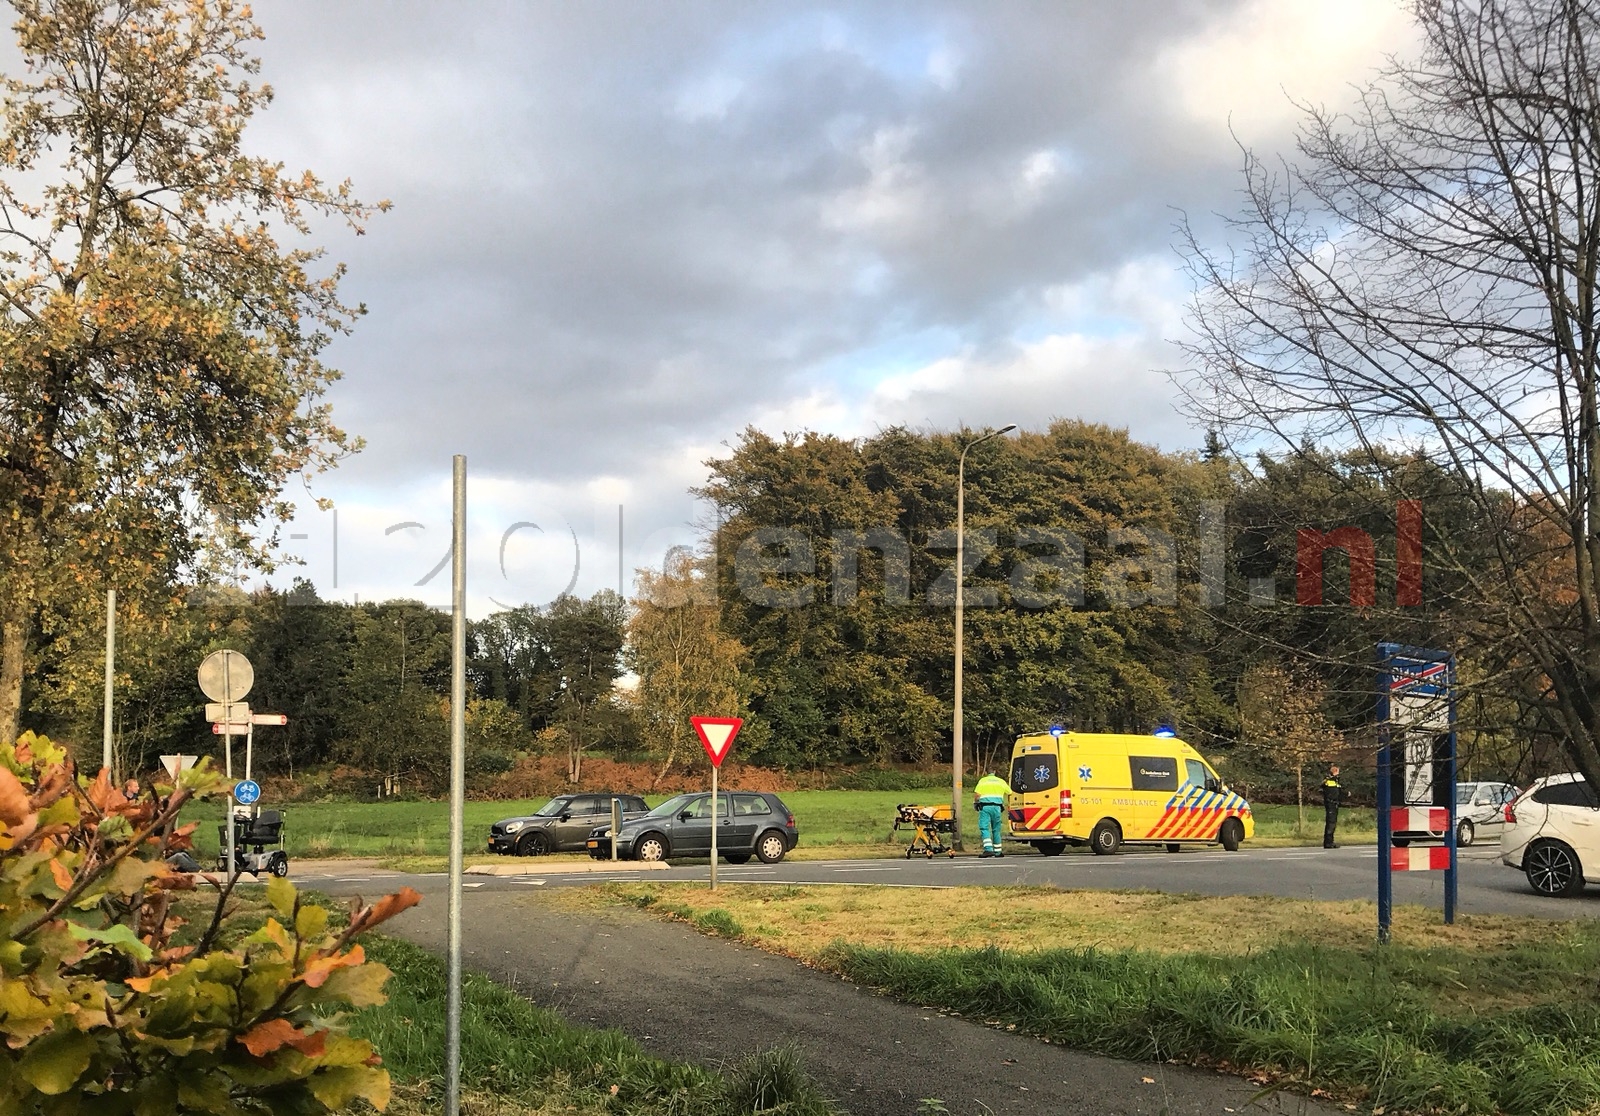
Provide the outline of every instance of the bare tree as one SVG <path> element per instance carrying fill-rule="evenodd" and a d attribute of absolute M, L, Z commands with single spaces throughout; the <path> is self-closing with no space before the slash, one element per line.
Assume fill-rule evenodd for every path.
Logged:
<path fill-rule="evenodd" d="M 1454 566 L 1473 595 L 1473 645 L 1516 681 L 1539 729 L 1555 737 L 1590 780 L 1600 785 L 1600 534 L 1594 487 L 1600 440 L 1600 6 L 1596 0 L 1415 0 L 1423 46 L 1414 60 L 1392 60 L 1346 112 L 1305 106 L 1296 159 L 1270 163 L 1247 152 L 1245 209 L 1230 223 L 1232 250 L 1219 254 L 1186 225 L 1184 246 L 1194 279 L 1191 399 L 1202 414 L 1249 439 L 1324 439 L 1368 455 L 1419 450 L 1466 480 L 1490 536 L 1491 564 L 1472 568 L 1441 539 L 1431 540 L 1426 561 Z"/>

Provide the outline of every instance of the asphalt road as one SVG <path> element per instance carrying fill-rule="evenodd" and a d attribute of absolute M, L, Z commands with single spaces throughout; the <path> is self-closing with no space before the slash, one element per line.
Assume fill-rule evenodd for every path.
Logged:
<path fill-rule="evenodd" d="M 687 927 L 621 908 L 592 912 L 555 909 L 534 889 L 486 885 L 463 898 L 464 962 L 575 1022 L 621 1029 L 657 1055 L 715 1066 L 782 1043 L 800 1047 L 814 1081 L 845 1110 L 860 1116 L 917 1116 L 925 1098 L 938 1098 L 953 1116 L 1038 1116 L 1043 1112 L 1095 1113 L 1107 1116 L 1224 1116 L 1229 1113 L 1335 1116 L 1343 1113 L 1285 1093 L 1257 1097 L 1260 1088 L 1240 1078 L 1160 1063 L 1135 1063 L 1076 1052 L 925 1008 L 900 1003 L 783 957 L 704 936 Z M 438 953 L 445 948 L 445 882 L 443 878 L 351 873 L 340 878 L 299 876 L 300 883 L 373 897 L 404 882 L 421 885 L 425 901 L 386 928 Z"/>
<path fill-rule="evenodd" d="M 988 861 L 969 857 L 903 860 L 785 861 L 776 865 L 719 865 L 719 882 L 734 884 L 870 884 L 884 886 L 927 887 L 1014 884 L 1080 889 L 1135 889 L 1214 895 L 1269 895 L 1318 900 L 1373 899 L 1376 895 L 1377 863 L 1375 846 L 1355 846 L 1329 850 L 1318 848 L 1243 849 L 1233 854 L 1208 848 L 1187 849 L 1179 853 L 1131 848 L 1109 857 L 1097 857 L 1085 851 L 1070 851 L 1051 858 L 1027 851 Z M 1461 913 L 1494 913 L 1557 918 L 1600 917 L 1600 887 L 1591 888 L 1575 899 L 1552 899 L 1533 894 L 1522 873 L 1499 863 L 1496 845 L 1461 850 L 1457 905 Z M 508 858 L 505 865 L 525 870 L 518 876 L 467 876 L 469 890 L 495 892 L 582 885 L 603 880 L 645 878 L 658 881 L 706 881 L 710 870 L 704 862 L 675 865 L 664 871 L 642 873 L 623 864 L 613 871 L 569 873 L 552 864 L 542 870 L 539 860 Z M 1395 873 L 1394 901 L 1443 908 L 1443 874 L 1437 872 Z M 366 880 L 367 874 L 302 860 L 294 866 L 296 879 L 324 890 L 342 890 Z M 405 877 L 403 881 L 420 888 L 423 877 Z"/>
<path fill-rule="evenodd" d="M 558 862 L 507 859 L 504 866 L 526 870 L 513 876 L 468 875 L 464 905 L 465 962 L 576 1021 L 618 1028 L 660 1055 L 714 1065 L 785 1041 L 800 1046 L 817 1081 L 850 1112 L 880 1116 L 918 1113 L 921 1099 L 936 1096 L 957 1116 L 1062 1111 L 1141 1116 L 1242 1112 L 1333 1113 L 1301 1098 L 1275 1094 L 1251 1102 L 1257 1088 L 1239 1079 L 1173 1066 L 1131 1063 L 1070 1051 L 883 998 L 790 960 L 722 941 L 624 909 L 585 913 L 551 909 L 538 898 L 549 889 L 612 880 L 705 881 L 709 867 L 701 862 L 645 872 L 625 865 L 575 873 Z M 1179 853 L 1129 848 L 1110 858 L 1070 852 L 1054 858 L 1015 853 L 1002 859 L 797 861 L 719 867 L 719 882 L 729 885 L 817 883 L 925 888 L 1001 884 L 1327 899 L 1372 898 L 1376 889 L 1376 849 L 1360 846 L 1335 849 L 1186 850 Z M 301 861 L 293 866 L 296 882 L 331 893 L 375 896 L 408 883 L 424 894 L 424 904 L 399 918 L 392 930 L 436 951 L 443 951 L 446 879 L 442 874 L 405 875 L 358 864 Z M 1530 892 L 1522 874 L 1500 864 L 1493 845 L 1461 852 L 1460 911 L 1563 918 L 1600 916 L 1600 887 L 1571 900 L 1546 899 Z M 1396 902 L 1442 905 L 1440 873 L 1396 873 Z"/>

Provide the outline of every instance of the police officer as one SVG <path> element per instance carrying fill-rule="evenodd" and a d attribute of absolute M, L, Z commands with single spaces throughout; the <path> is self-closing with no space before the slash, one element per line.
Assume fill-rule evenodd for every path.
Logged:
<path fill-rule="evenodd" d="M 991 772 L 979 780 L 975 788 L 975 804 L 983 846 L 981 857 L 1003 857 L 1001 832 L 1006 796 L 1009 790 L 1008 784 Z"/>
<path fill-rule="evenodd" d="M 1331 765 L 1329 777 L 1323 782 L 1322 790 L 1325 813 L 1325 822 L 1323 848 L 1328 849 L 1338 848 L 1334 840 L 1339 811 L 1342 801 L 1343 789 L 1338 779 L 1340 768 L 1336 765 Z"/>

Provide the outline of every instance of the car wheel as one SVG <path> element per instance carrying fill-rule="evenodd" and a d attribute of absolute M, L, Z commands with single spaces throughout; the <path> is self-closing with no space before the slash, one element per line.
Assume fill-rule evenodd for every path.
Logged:
<path fill-rule="evenodd" d="M 1219 833 L 1219 838 L 1224 849 L 1230 852 L 1238 851 L 1244 838 L 1243 823 L 1237 818 L 1229 818 L 1224 821 Z"/>
<path fill-rule="evenodd" d="M 1408 848 L 1410 843 L 1410 838 L 1404 837 L 1393 837 L 1391 841 L 1393 847 L 1400 848 Z"/>
<path fill-rule="evenodd" d="M 1458 823 L 1456 842 L 1459 847 L 1468 847 L 1473 844 L 1475 836 L 1474 824 L 1468 819 L 1463 819 Z"/>
<path fill-rule="evenodd" d="M 1524 856 L 1524 868 L 1529 883 L 1537 893 L 1554 897 L 1570 897 L 1579 893 L 1584 885 L 1581 867 L 1574 851 L 1564 843 L 1552 840 L 1542 840 L 1534 843 Z"/>
<path fill-rule="evenodd" d="M 725 859 L 729 864 L 740 865 L 748 863 L 751 858 L 751 854 L 747 853 L 738 853 L 736 854 L 726 854 Z"/>
<path fill-rule="evenodd" d="M 1120 826 L 1113 819 L 1102 819 L 1091 831 L 1089 842 L 1093 853 L 1097 855 L 1110 855 L 1117 852 L 1122 842 Z"/>
<path fill-rule="evenodd" d="M 1165 848 L 1168 853 L 1177 853 L 1181 851 L 1181 844 L 1176 842 L 1170 842 L 1165 844 Z"/>
<path fill-rule="evenodd" d="M 668 849 L 665 840 L 661 835 L 654 833 L 647 833 L 636 841 L 634 847 L 636 859 L 649 862 L 657 862 L 666 859 Z"/>
<path fill-rule="evenodd" d="M 1041 854 L 1047 856 L 1056 856 L 1061 854 L 1066 848 L 1066 841 L 1046 841 L 1044 842 L 1039 842 L 1036 846 Z"/>
<path fill-rule="evenodd" d="M 525 835 L 519 840 L 516 846 L 516 854 L 523 857 L 534 856 L 542 856 L 549 853 L 549 840 L 547 835 L 541 832 L 534 832 Z"/>
<path fill-rule="evenodd" d="M 274 876 L 280 878 L 287 877 L 289 870 L 289 860 L 286 854 L 280 851 L 272 853 L 268 860 L 268 871 Z"/>
<path fill-rule="evenodd" d="M 756 854 L 763 863 L 773 864 L 782 860 L 787 851 L 787 841 L 783 834 L 775 830 L 770 830 L 763 833 L 758 839 L 756 845 Z"/>

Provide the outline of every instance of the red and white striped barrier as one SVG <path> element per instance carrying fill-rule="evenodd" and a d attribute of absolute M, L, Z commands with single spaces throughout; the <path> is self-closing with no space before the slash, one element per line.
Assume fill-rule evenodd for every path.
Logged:
<path fill-rule="evenodd" d="M 1445 807 L 1393 807 L 1391 811 L 1391 828 L 1392 832 L 1415 833 L 1445 833 L 1449 827 L 1449 809 Z"/>
<path fill-rule="evenodd" d="M 1395 871 L 1434 870 L 1447 870 L 1450 865 L 1450 849 L 1441 845 L 1437 846 L 1398 848 L 1391 848 L 1391 868 Z"/>

